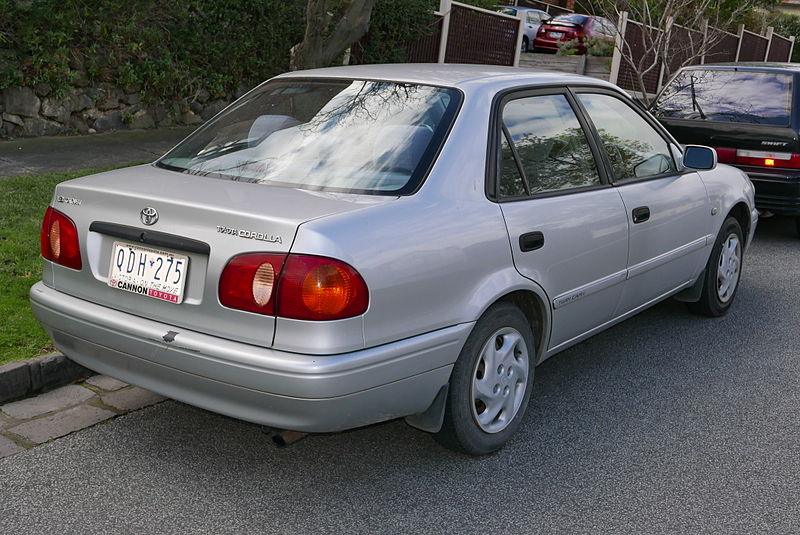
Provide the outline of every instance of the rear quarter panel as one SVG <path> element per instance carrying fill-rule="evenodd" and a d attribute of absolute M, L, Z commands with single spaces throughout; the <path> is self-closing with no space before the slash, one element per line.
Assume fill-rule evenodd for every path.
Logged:
<path fill-rule="evenodd" d="M 494 92 L 467 96 L 459 116 L 430 174 L 419 191 L 396 202 L 375 206 L 356 212 L 339 214 L 305 223 L 299 227 L 291 252 L 323 255 L 341 259 L 356 268 L 366 281 L 370 294 L 370 305 L 363 318 L 364 345 L 369 347 L 457 324 L 475 321 L 495 300 L 512 291 L 523 289 L 543 293 L 535 284 L 521 276 L 514 267 L 508 235 L 499 206 L 485 198 L 485 171 L 489 113 Z M 282 328 L 278 325 L 274 347 L 279 349 L 290 340 L 281 340 Z"/>

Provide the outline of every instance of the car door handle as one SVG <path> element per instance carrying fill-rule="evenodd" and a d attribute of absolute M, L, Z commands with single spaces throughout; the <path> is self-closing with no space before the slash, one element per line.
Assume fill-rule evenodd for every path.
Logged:
<path fill-rule="evenodd" d="M 524 252 L 532 251 L 543 247 L 544 243 L 544 236 L 542 232 L 536 231 L 537 232 L 532 232 L 521 235 L 519 238 L 520 249 Z"/>
<path fill-rule="evenodd" d="M 632 210 L 632 218 L 634 224 L 641 223 L 649 220 L 650 216 L 650 209 L 646 206 L 642 206 L 644 207 L 639 207 Z"/>

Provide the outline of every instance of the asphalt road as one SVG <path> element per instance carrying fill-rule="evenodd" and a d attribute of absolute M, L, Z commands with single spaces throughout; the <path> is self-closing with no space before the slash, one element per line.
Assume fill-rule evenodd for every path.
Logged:
<path fill-rule="evenodd" d="M 487 458 L 473 459 L 443 450 L 428 436 L 397 421 L 339 434 L 312 436 L 286 449 L 276 449 L 259 427 L 169 401 L 0 461 L 0 534 L 88 533 L 415 533 L 798 533 L 800 529 L 800 350 L 797 339 L 800 316 L 800 242 L 789 219 L 762 220 L 755 243 L 746 256 L 744 279 L 731 314 L 714 321 L 689 314 L 681 303 L 667 301 L 551 359 L 537 369 L 533 404 L 519 433 L 504 450 Z"/>

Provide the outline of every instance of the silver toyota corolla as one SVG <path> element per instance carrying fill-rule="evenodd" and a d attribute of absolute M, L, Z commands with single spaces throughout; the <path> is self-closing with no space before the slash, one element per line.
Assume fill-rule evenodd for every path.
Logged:
<path fill-rule="evenodd" d="M 251 91 L 154 163 L 85 177 L 58 185 L 42 226 L 43 280 L 31 289 L 32 309 L 63 353 L 89 368 L 206 409 L 276 428 L 314 432 L 338 431 L 398 417 L 433 434 L 445 446 L 477 455 L 498 449 L 519 427 L 531 394 L 535 366 L 552 355 L 672 295 L 689 303 L 690 309 L 713 317 L 727 312 L 736 295 L 744 252 L 757 226 L 752 184 L 742 172 L 717 163 L 714 151 L 697 145 L 684 148 L 614 85 L 591 78 L 530 70 L 460 65 L 374 65 L 313 70 L 277 76 Z"/>

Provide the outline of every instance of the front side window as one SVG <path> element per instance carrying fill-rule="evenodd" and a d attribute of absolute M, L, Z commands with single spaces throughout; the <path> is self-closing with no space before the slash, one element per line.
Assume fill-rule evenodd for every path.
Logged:
<path fill-rule="evenodd" d="M 790 123 L 792 84 L 792 75 L 787 73 L 721 69 L 689 69 L 679 73 L 659 96 L 653 110 L 657 116 L 667 118 L 702 120 L 786 126 Z"/>
<path fill-rule="evenodd" d="M 530 24 L 538 24 L 540 23 L 540 19 L 538 14 L 533 12 L 528 12 L 527 15 L 527 22 Z"/>
<path fill-rule="evenodd" d="M 667 141 L 641 116 L 626 104 L 617 98 L 603 94 L 579 94 L 579 98 L 596 128 L 605 150 L 611 161 L 615 177 L 621 179 L 653 176 L 675 171 L 675 165 Z"/>
<path fill-rule="evenodd" d="M 508 102 L 503 109 L 500 160 L 500 196 L 512 197 L 599 185 L 600 179 L 595 161 L 584 132 L 572 108 L 563 94 L 519 98 Z"/>
<path fill-rule="evenodd" d="M 455 116 L 461 97 L 457 90 L 413 84 L 357 80 L 309 80 L 279 79 L 263 85 L 198 131 L 162 158 L 156 165 L 186 173 L 230 180 L 297 188 L 372 194 L 400 194 L 412 191 L 422 179 Z"/>

